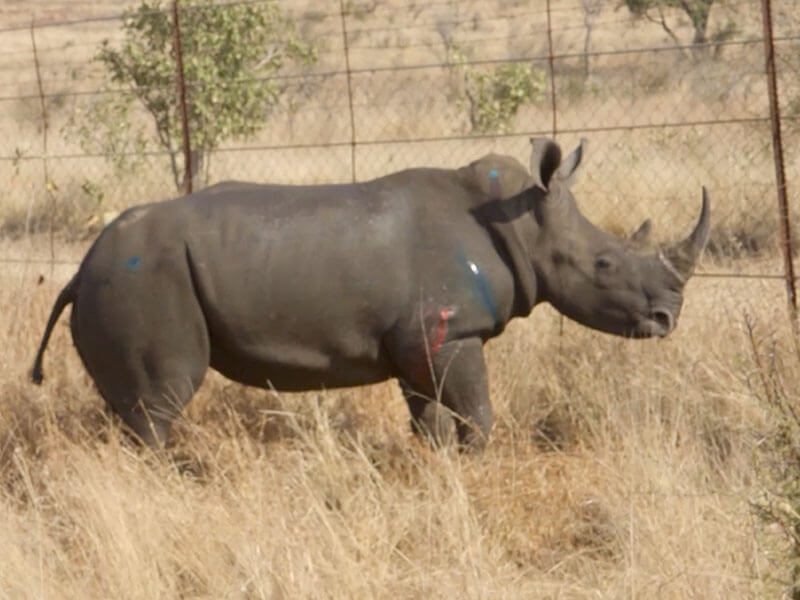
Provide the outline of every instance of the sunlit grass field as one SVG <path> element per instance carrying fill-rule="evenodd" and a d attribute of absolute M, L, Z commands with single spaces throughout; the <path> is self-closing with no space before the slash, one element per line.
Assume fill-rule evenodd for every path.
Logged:
<path fill-rule="evenodd" d="M 46 355 L 44 386 L 28 384 L 27 372 L 53 299 L 70 270 L 20 266 L 4 275 L 2 290 L 4 344 L 0 385 L 0 598 L 95 598 L 390 598 L 728 598 L 777 597 L 787 570 L 781 533 L 756 517 L 750 505 L 770 486 L 758 466 L 759 445 L 777 425 L 761 386 L 758 352 L 779 356 L 779 377 L 796 381 L 800 364 L 793 353 L 781 282 L 692 279 L 678 329 L 665 340 L 632 341 L 606 336 L 561 319 L 548 307 L 540 307 L 487 346 L 491 391 L 497 417 L 490 444 L 482 456 L 462 455 L 453 450 L 432 451 L 409 432 L 405 404 L 393 383 L 344 391 L 288 395 L 243 388 L 211 373 L 179 423 L 169 456 L 156 456 L 132 445 L 105 411 L 71 344 L 66 318 L 62 318 Z"/>

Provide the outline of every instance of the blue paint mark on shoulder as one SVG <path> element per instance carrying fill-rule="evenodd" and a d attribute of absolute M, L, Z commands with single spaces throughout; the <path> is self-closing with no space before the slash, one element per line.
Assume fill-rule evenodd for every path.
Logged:
<path fill-rule="evenodd" d="M 457 251 L 458 258 L 461 264 L 466 267 L 466 275 L 472 282 L 472 287 L 476 294 L 477 298 L 492 318 L 496 326 L 501 322 L 501 319 L 495 295 L 490 282 L 486 275 L 474 261 L 468 258 L 463 248 L 459 247 Z"/>
<path fill-rule="evenodd" d="M 128 271 L 134 272 L 138 269 L 141 264 L 141 258 L 138 256 L 132 256 L 125 262 L 125 266 Z"/>
<path fill-rule="evenodd" d="M 491 286 L 485 275 L 473 261 L 468 261 L 469 268 L 475 279 L 475 284 L 480 300 L 491 316 L 496 324 L 500 321 L 497 306 Z"/>

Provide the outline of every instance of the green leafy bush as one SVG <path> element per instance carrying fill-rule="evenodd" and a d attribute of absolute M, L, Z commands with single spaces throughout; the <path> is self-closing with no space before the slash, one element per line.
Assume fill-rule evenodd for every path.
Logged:
<path fill-rule="evenodd" d="M 470 111 L 470 120 L 473 130 L 482 133 L 507 133 L 511 128 L 513 119 L 523 104 L 539 101 L 543 98 L 547 85 L 544 72 L 524 63 L 506 63 L 490 71 L 469 71 L 466 75 L 466 83 L 465 92 L 469 101 Z"/>
<path fill-rule="evenodd" d="M 263 126 L 271 108 L 278 103 L 286 86 L 274 76 L 289 62 L 312 64 L 317 58 L 316 46 L 302 38 L 294 25 L 282 12 L 274 0 L 252 3 L 217 4 L 210 0 L 191 0 L 180 4 L 180 18 L 188 120 L 194 174 L 208 169 L 208 153 L 226 140 L 252 135 Z M 129 149 L 142 150 L 145 143 L 153 138 L 167 154 L 176 187 L 182 187 L 182 129 L 176 90 L 176 68 L 172 17 L 159 0 L 144 0 L 139 7 L 125 13 L 122 26 L 124 40 L 118 48 L 105 41 L 96 59 L 107 69 L 112 84 L 131 89 L 131 95 L 113 94 L 83 109 L 72 122 L 71 127 L 85 151 L 102 153 L 121 167 L 120 158 Z M 138 103 L 151 118 L 155 130 L 147 130 L 142 123 L 130 118 L 132 102 Z"/>

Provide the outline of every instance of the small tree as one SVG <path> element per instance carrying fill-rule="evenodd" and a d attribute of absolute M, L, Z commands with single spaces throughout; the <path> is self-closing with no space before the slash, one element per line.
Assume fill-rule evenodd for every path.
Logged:
<path fill-rule="evenodd" d="M 285 87 L 274 77 L 289 60 L 308 65 L 316 60 L 316 47 L 300 36 L 295 26 L 282 13 L 274 0 L 251 3 L 215 4 L 213 0 L 189 0 L 180 4 L 181 35 L 193 174 L 207 173 L 209 152 L 227 140 L 252 135 L 262 127 L 272 107 L 278 103 Z M 175 185 L 179 190 L 183 185 L 181 121 L 176 93 L 176 68 L 171 14 L 162 8 L 160 0 L 144 0 L 138 8 L 125 13 L 122 26 L 125 40 L 118 49 L 105 41 L 96 59 L 108 70 L 112 82 L 131 89 L 131 94 L 110 94 L 96 107 L 79 114 L 73 125 L 85 150 L 96 151 L 99 142 L 101 151 L 133 146 L 139 149 L 148 137 L 140 125 L 129 121 L 122 127 L 118 118 L 96 120 L 97 114 L 128 117 L 131 103 L 138 102 L 152 118 L 158 143 L 168 154 Z"/>
<path fill-rule="evenodd" d="M 679 40 L 672 29 L 668 25 L 663 13 L 663 8 L 676 8 L 682 10 L 690 19 L 694 28 L 694 36 L 692 41 L 693 45 L 701 45 L 707 42 L 707 29 L 711 7 L 715 0 L 622 0 L 634 16 L 647 18 L 662 25 L 664 29 L 676 43 L 680 44 Z"/>
<path fill-rule="evenodd" d="M 588 78 L 590 74 L 590 59 L 589 55 L 591 48 L 591 38 L 596 21 L 598 17 L 601 13 L 606 0 L 581 0 L 584 16 L 584 24 L 585 30 L 583 54 L 584 54 L 584 77 Z"/>
<path fill-rule="evenodd" d="M 458 75 L 452 83 L 459 108 L 466 106 L 472 131 L 479 133 L 508 133 L 511 129 L 513 120 L 521 106 L 541 100 L 547 88 L 546 73 L 532 65 L 519 62 L 507 62 L 487 70 L 480 70 L 470 63 L 466 55 L 457 44 L 452 43 L 446 47 L 448 62 L 454 65 L 454 73 Z"/>
<path fill-rule="evenodd" d="M 473 131 L 484 133 L 494 132 L 499 133 L 506 133 L 510 130 L 513 120 L 519 109 L 523 104 L 534 102 L 542 98 L 547 86 L 544 72 L 525 63 L 505 63 L 490 71 L 466 71 L 465 76 L 465 94 L 468 100 L 470 121 Z"/>

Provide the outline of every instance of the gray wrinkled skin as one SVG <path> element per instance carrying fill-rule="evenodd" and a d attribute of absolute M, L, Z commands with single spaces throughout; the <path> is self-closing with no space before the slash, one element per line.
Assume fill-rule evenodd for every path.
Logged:
<path fill-rule="evenodd" d="M 236 382 L 291 391 L 361 385 L 398 377 L 409 406 L 414 428 L 437 444 L 447 442 L 454 430 L 461 445 L 481 448 L 493 423 L 482 345 L 502 332 L 511 318 L 528 315 L 535 305 L 546 301 L 572 319 L 600 331 L 637 338 L 667 335 L 675 327 L 682 303 L 682 290 L 708 237 L 709 209 L 705 191 L 699 223 L 686 239 L 657 253 L 637 254 L 632 241 L 618 239 L 594 227 L 580 213 L 568 187 L 581 161 L 583 144 L 562 162 L 560 148 L 549 140 L 532 139 L 531 173 L 513 159 L 491 154 L 459 170 L 413 168 L 360 184 L 289 186 L 225 182 L 182 198 L 131 208 L 103 230 L 54 306 L 31 374 L 36 383 L 42 380 L 42 356 L 54 324 L 65 306 L 72 302 L 71 332 L 82 361 L 108 404 L 143 442 L 157 448 L 166 443 L 171 422 L 196 391 L 210 366 Z M 637 241 L 649 232 L 649 221 L 634 235 Z"/>

